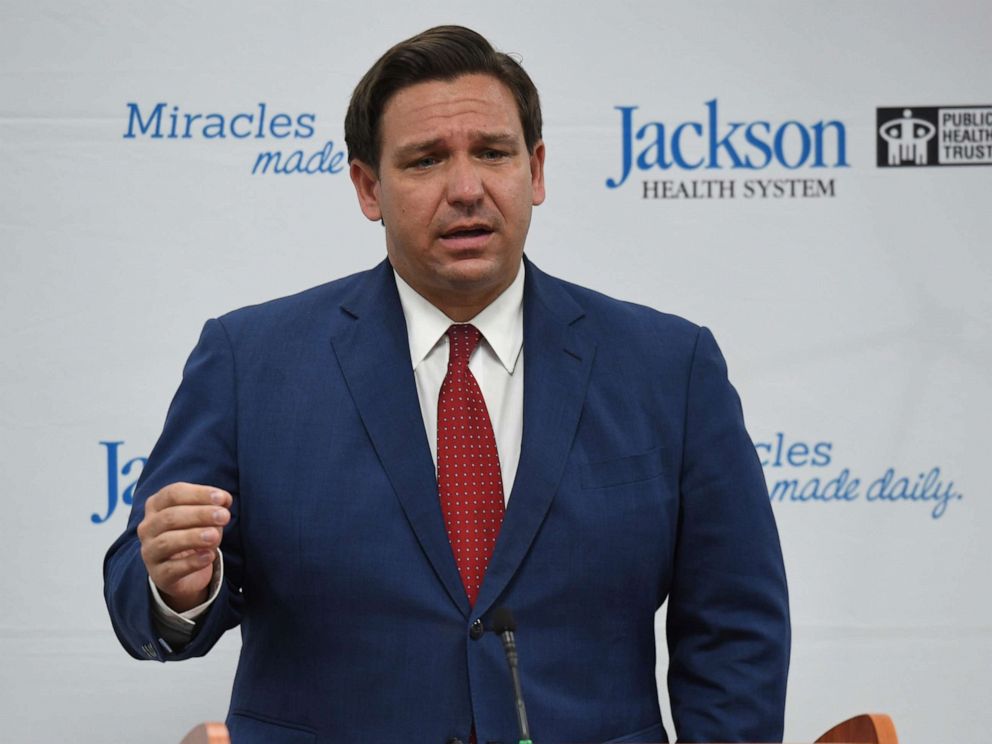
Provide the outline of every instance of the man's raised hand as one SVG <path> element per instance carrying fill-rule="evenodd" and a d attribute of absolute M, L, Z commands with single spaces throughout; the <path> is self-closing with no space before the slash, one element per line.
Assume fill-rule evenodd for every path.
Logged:
<path fill-rule="evenodd" d="M 146 500 L 144 518 L 136 530 L 141 543 L 141 554 L 149 575 L 165 602 L 175 611 L 182 612 L 203 603 L 208 598 L 208 589 L 213 573 L 213 562 L 222 537 L 222 529 L 230 520 L 231 495 L 225 491 L 209 486 L 175 482 L 165 487 Z"/>

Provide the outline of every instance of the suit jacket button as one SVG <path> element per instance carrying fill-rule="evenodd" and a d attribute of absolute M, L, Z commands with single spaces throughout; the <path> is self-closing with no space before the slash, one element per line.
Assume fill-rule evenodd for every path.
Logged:
<path fill-rule="evenodd" d="M 476 619 L 472 624 L 470 628 L 470 638 L 473 640 L 478 640 L 482 638 L 485 632 L 485 629 L 481 619 Z"/>

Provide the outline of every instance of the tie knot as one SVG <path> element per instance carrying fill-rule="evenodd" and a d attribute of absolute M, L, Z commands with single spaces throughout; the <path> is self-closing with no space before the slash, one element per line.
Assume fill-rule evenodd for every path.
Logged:
<path fill-rule="evenodd" d="M 469 358 L 476 347 L 481 337 L 481 332 L 474 326 L 470 324 L 452 324 L 447 331 L 450 346 L 449 357 L 449 365 L 467 366 Z"/>

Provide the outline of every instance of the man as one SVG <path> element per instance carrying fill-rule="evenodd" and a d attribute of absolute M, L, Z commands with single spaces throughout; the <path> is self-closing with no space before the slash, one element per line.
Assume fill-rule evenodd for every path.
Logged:
<path fill-rule="evenodd" d="M 132 656 L 165 660 L 205 654 L 226 629 L 241 624 L 243 644 L 228 720 L 235 742 L 517 740 L 515 708 L 500 640 L 486 629 L 495 607 L 511 607 L 519 624 L 520 665 L 532 730 L 538 741 L 663 741 L 655 677 L 654 614 L 668 598 L 669 689 L 677 733 L 687 741 L 780 740 L 790 637 L 784 571 L 762 474 L 722 358 L 709 332 L 680 319 L 617 301 L 550 277 L 522 257 L 532 207 L 544 201 L 544 149 L 537 92 L 520 66 L 469 29 L 440 26 L 388 50 L 357 85 L 345 123 L 352 177 L 363 214 L 384 224 L 388 261 L 370 271 L 207 322 L 136 492 L 129 526 L 105 559 L 106 596 L 117 634 Z"/>

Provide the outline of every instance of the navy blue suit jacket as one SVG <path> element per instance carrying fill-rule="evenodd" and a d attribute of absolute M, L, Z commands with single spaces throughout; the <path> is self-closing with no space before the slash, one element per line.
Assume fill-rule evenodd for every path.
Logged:
<path fill-rule="evenodd" d="M 655 612 L 668 599 L 669 689 L 676 730 L 683 741 L 781 740 L 790 639 L 786 585 L 779 543 L 760 466 L 720 352 L 707 329 L 552 278 L 528 262 L 524 298 L 525 391 L 522 454 L 500 534 L 475 608 L 469 606 L 446 538 L 432 462 L 411 369 L 406 329 L 391 269 L 386 264 L 278 301 L 240 310 L 206 324 L 135 493 L 130 523 L 105 560 L 105 594 L 115 629 L 124 647 L 137 658 L 178 659 L 205 654 L 225 630 L 240 624 L 243 644 L 227 720 L 235 742 L 444 742 L 454 736 L 467 741 L 473 721 L 480 741 L 516 742 L 516 720 L 505 656 L 494 633 L 473 639 L 472 623 L 505 604 L 517 617 L 523 688 L 536 741 L 663 741 L 655 674 Z M 223 540 L 226 574 L 219 595 L 187 647 L 173 654 L 157 639 L 136 529 L 147 497 L 175 480 L 213 485 L 231 491 L 235 500 Z"/>

